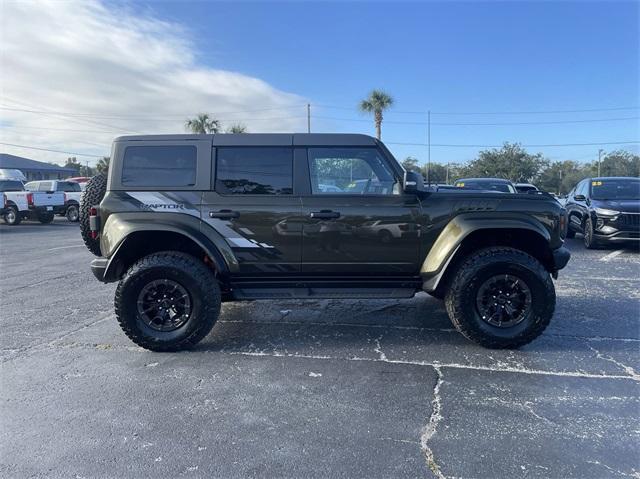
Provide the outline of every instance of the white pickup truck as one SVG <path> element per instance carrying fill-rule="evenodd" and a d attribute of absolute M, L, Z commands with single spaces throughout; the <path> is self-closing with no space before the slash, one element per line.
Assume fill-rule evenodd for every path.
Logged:
<path fill-rule="evenodd" d="M 7 225 L 18 225 L 24 219 L 36 219 L 44 224 L 49 223 L 54 220 L 54 213 L 56 209 L 63 208 L 65 200 L 63 193 L 49 192 L 32 192 L 26 191 L 22 182 L 16 179 L 0 178 L 0 195 L 2 195 L 0 206 L 0 214 Z"/>
<path fill-rule="evenodd" d="M 39 181 L 33 181 L 25 184 L 25 189 L 34 192 L 55 192 L 64 194 L 64 201 L 63 205 L 55 208 L 54 213 L 62 216 L 66 216 L 69 221 L 73 222 L 77 222 L 79 218 L 79 213 L 80 199 L 82 194 L 82 190 L 80 184 L 74 181 L 62 180 L 43 180 Z"/>

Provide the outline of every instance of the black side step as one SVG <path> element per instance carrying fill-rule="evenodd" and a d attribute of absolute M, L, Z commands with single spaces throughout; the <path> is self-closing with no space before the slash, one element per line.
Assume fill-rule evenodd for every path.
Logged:
<path fill-rule="evenodd" d="M 362 287 L 358 288 L 352 287 L 345 288 L 329 287 L 240 287 L 232 289 L 232 295 L 235 300 L 280 299 L 356 299 L 360 298 L 373 299 L 390 299 L 409 298 L 413 297 L 416 292 L 416 287 Z"/>

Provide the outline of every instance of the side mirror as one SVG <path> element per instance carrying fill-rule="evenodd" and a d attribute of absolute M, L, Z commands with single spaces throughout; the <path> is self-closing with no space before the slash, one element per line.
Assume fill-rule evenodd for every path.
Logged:
<path fill-rule="evenodd" d="M 424 189 L 424 180 L 421 174 L 411 171 L 405 171 L 403 182 L 403 189 L 405 193 L 415 193 Z"/>
<path fill-rule="evenodd" d="M 579 201 L 586 201 L 586 199 L 585 195 L 579 194 L 574 196 L 574 200 Z"/>

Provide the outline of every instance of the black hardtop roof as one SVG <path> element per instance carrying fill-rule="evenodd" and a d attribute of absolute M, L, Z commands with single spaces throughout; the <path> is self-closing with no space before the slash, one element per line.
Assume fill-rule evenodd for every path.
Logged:
<path fill-rule="evenodd" d="M 166 141 L 211 140 L 214 146 L 375 146 L 379 141 L 370 136 L 361 134 L 313 133 L 309 134 L 257 133 L 243 133 L 241 134 L 178 134 L 122 136 L 118 137 L 113 141 L 120 142 L 151 141 Z"/>

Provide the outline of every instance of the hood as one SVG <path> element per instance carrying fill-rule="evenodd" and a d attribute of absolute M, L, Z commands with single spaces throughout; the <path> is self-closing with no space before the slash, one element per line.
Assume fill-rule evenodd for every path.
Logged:
<path fill-rule="evenodd" d="M 636 199 L 634 200 L 592 200 L 591 206 L 601 208 L 613 210 L 621 212 L 636 213 L 640 213 L 640 199 Z"/>

